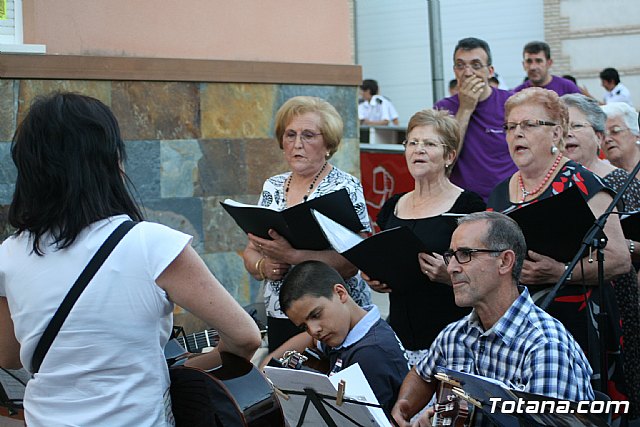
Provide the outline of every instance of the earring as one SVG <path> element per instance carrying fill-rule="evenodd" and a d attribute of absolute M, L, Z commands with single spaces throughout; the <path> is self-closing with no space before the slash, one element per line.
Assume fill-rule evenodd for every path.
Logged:
<path fill-rule="evenodd" d="M 554 145 L 551 147 L 551 151 L 550 149 L 551 154 L 556 154 L 558 152 L 558 148 Z"/>
<path fill-rule="evenodd" d="M 330 152 L 326 152 L 325 157 L 327 160 L 330 156 Z"/>

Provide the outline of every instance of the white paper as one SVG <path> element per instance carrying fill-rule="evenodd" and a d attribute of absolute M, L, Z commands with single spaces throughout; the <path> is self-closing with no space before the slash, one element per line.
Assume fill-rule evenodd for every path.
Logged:
<path fill-rule="evenodd" d="M 284 368 L 277 368 L 266 366 L 264 372 L 275 387 L 284 392 L 288 390 L 301 391 L 305 388 L 312 388 L 316 393 L 335 397 L 337 393 L 337 382 L 344 377 L 340 375 L 342 372 L 333 375 L 331 380 L 326 375 L 304 370 L 295 370 Z M 348 415 L 362 425 L 374 427 L 379 426 L 391 427 L 384 414 L 382 409 L 369 407 L 365 405 L 361 405 L 345 403 L 341 406 L 337 406 L 334 399 L 326 399 L 327 404 Z M 287 400 L 279 396 L 280 402 L 288 422 L 292 425 L 296 425 L 299 419 L 301 410 L 305 400 L 305 396 L 289 394 Z M 373 401 L 367 399 L 367 402 L 375 403 L 375 396 L 358 365 L 355 373 L 345 372 L 346 390 L 352 390 L 352 396 L 366 396 L 368 392 L 357 383 L 364 383 L 373 397 Z M 310 405 L 304 421 L 304 427 L 326 427 L 325 423 L 313 406 Z M 330 416 L 341 426 L 348 426 L 352 424 L 331 409 L 327 409 Z M 333 377 L 337 377 L 335 385 L 333 383 Z"/>
<path fill-rule="evenodd" d="M 317 211 L 313 209 L 311 211 L 322 230 L 325 236 L 331 245 L 338 253 L 342 253 L 346 251 L 364 240 L 363 237 Z"/>
<path fill-rule="evenodd" d="M 338 385 L 341 379 L 345 381 L 345 397 L 356 400 L 363 401 L 369 403 L 379 404 L 375 395 L 358 363 L 356 363 L 330 376 L 329 379 L 337 391 Z M 375 418 L 379 425 L 385 427 L 392 427 L 385 414 L 382 408 L 368 407 L 370 412 Z"/>

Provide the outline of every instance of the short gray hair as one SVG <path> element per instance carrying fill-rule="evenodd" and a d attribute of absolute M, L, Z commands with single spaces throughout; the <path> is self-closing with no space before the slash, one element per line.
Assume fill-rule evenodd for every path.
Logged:
<path fill-rule="evenodd" d="M 607 118 L 611 118 L 619 116 L 622 116 L 626 126 L 630 129 L 633 134 L 640 137 L 640 131 L 638 123 L 638 112 L 632 107 L 625 103 L 621 102 L 614 102 L 601 106 L 601 107 L 607 116 Z"/>
<path fill-rule="evenodd" d="M 458 219 L 458 225 L 480 221 L 487 221 L 488 228 L 481 242 L 488 248 L 499 250 L 512 250 L 515 254 L 515 261 L 512 273 L 512 277 L 515 283 L 519 282 L 520 275 L 527 250 L 525 238 L 517 222 L 508 216 L 501 213 L 489 211 L 482 211 L 469 214 Z"/>
<path fill-rule="evenodd" d="M 606 120 L 606 115 L 596 100 L 581 94 L 574 93 L 562 95 L 561 100 L 569 107 L 573 107 L 578 109 L 585 115 L 588 122 L 596 132 L 603 133 L 605 132 Z"/>

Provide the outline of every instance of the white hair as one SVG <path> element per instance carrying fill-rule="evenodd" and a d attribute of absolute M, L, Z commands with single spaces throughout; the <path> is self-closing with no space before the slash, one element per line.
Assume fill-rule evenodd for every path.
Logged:
<path fill-rule="evenodd" d="M 627 104 L 622 102 L 615 102 L 600 106 L 607 116 L 607 118 L 611 118 L 620 116 L 624 119 L 625 124 L 631 131 L 635 136 L 640 136 L 640 131 L 639 127 L 638 120 L 639 115 L 637 111 Z"/>

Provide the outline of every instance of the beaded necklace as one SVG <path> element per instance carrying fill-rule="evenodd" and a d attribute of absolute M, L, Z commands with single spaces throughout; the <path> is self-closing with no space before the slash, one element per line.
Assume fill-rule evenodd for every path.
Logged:
<path fill-rule="evenodd" d="M 520 171 L 518 178 L 518 183 L 521 191 L 523 195 L 522 199 L 522 203 L 524 203 L 527 197 L 533 195 L 537 194 L 546 184 L 551 177 L 553 173 L 557 168 L 564 154 L 559 153 L 555 160 L 553 164 L 538 187 L 531 191 L 528 191 L 525 189 L 522 177 L 522 173 Z"/>
<path fill-rule="evenodd" d="M 303 197 L 303 202 L 306 202 L 312 191 L 318 179 L 325 169 L 327 165 L 327 164 L 326 160 L 323 165 L 317 174 L 316 174 L 308 188 L 306 193 Z M 285 189 L 285 201 L 286 201 L 293 175 L 293 173 L 289 176 Z"/>

